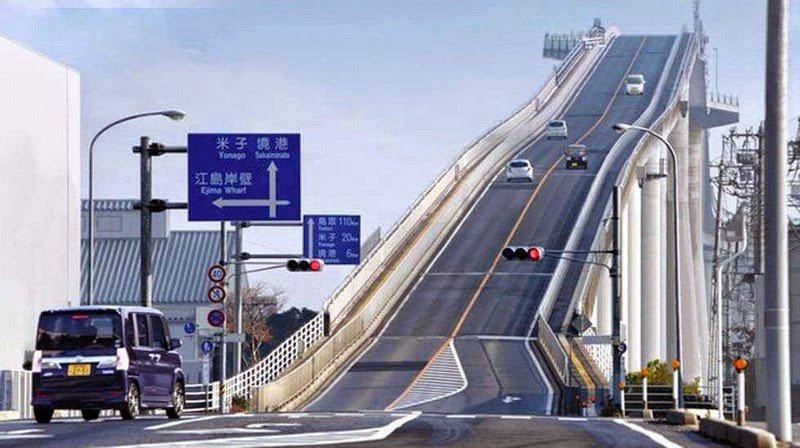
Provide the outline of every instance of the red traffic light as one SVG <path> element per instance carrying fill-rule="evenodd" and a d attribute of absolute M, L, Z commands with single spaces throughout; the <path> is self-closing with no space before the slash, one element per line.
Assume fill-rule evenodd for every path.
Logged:
<path fill-rule="evenodd" d="M 324 261 L 320 259 L 291 259 L 287 261 L 286 266 L 287 270 L 291 272 L 317 272 L 322 271 L 324 265 Z"/>
<path fill-rule="evenodd" d="M 540 261 L 545 255 L 545 250 L 541 247 L 537 246 L 525 247 L 516 247 L 511 246 L 503 248 L 502 256 L 508 260 L 523 260 Z"/>
<path fill-rule="evenodd" d="M 528 258 L 529 258 L 533 261 L 540 261 L 544 256 L 545 252 L 543 248 L 536 246 L 532 247 L 530 247 L 527 252 Z"/>

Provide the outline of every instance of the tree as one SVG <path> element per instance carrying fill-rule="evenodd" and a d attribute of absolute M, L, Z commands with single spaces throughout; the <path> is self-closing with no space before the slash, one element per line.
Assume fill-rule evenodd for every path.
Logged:
<path fill-rule="evenodd" d="M 245 288 L 242 294 L 242 330 L 247 337 L 242 352 L 243 370 L 261 361 L 263 349 L 274 337 L 267 320 L 274 314 L 279 312 L 285 303 L 285 290 L 270 286 L 263 283 L 259 283 L 254 286 Z M 229 317 L 226 324 L 228 332 L 234 332 L 234 319 L 229 318 L 236 315 L 235 304 L 233 300 L 226 300 L 226 312 Z"/>

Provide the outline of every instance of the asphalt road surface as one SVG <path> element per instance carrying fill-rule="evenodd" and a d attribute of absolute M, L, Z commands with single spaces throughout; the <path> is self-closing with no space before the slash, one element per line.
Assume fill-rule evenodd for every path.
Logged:
<path fill-rule="evenodd" d="M 611 127 L 615 122 L 635 122 L 653 101 L 659 116 L 672 89 L 665 89 L 664 95 L 654 102 L 654 91 L 674 44 L 679 44 L 678 62 L 687 40 L 676 36 L 621 36 L 612 45 L 564 114 L 570 132 L 568 141 L 548 141 L 541 137 L 517 156 L 531 160 L 537 177 L 533 183 L 508 183 L 501 173 L 490 183 L 449 241 L 445 242 L 431 268 L 421 276 L 392 319 L 361 357 L 315 400 L 307 406 L 307 411 L 385 410 L 408 391 L 409 386 L 443 345 L 453 338 L 468 384 L 465 390 L 444 399 L 411 408 L 429 412 L 524 414 L 546 413 L 552 397 L 525 340 L 556 265 L 554 258 L 537 263 L 508 261 L 498 255 L 507 242 L 513 245 L 536 245 L 557 249 L 565 246 L 597 172 L 618 137 Z M 589 168 L 585 171 L 567 170 L 561 154 L 570 143 L 584 143 L 589 149 Z M 623 81 L 628 73 L 643 73 L 648 83 L 644 96 L 625 96 Z M 554 313 L 563 321 L 572 284 L 566 280 Z M 592 236 L 601 220 L 602 204 L 595 205 L 585 233 Z M 625 156 L 614 159 L 611 180 L 622 166 Z M 503 399 L 509 396 L 520 398 L 510 403 Z M 674 79 L 676 67 L 667 74 Z M 633 150 L 633 143 L 623 153 Z"/>
<path fill-rule="evenodd" d="M 146 448 L 212 446 L 219 448 L 237 447 L 306 446 L 332 446 L 394 447 L 431 446 L 456 447 L 514 447 L 537 446 L 560 447 L 638 447 L 717 446 L 689 430 L 679 430 L 663 425 L 621 420 L 499 415 L 431 415 L 407 412 L 403 413 L 342 413 L 248 414 L 193 416 L 174 421 L 161 416 L 144 417 L 131 422 L 111 417 L 92 422 L 84 422 L 78 419 L 57 419 L 49 425 L 39 425 L 31 421 L 0 422 L 0 447 L 139 447 Z"/>

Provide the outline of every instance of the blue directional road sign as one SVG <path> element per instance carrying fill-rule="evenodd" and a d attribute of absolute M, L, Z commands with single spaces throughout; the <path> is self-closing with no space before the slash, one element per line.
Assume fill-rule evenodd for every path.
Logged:
<path fill-rule="evenodd" d="M 201 344 L 201 350 L 203 354 L 207 354 L 211 352 L 213 350 L 214 344 L 212 341 L 208 340 L 204 340 Z"/>
<path fill-rule="evenodd" d="M 188 134 L 188 212 L 190 221 L 226 221 L 243 220 L 266 221 L 301 221 L 300 134 Z"/>
<path fill-rule="evenodd" d="M 360 216 L 356 215 L 304 215 L 303 238 L 303 253 L 305 258 L 320 258 L 327 264 L 336 265 L 357 265 L 360 261 Z"/>

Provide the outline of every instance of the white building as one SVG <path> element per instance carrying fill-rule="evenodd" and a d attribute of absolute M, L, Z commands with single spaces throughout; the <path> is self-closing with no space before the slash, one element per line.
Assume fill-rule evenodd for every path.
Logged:
<path fill-rule="evenodd" d="M 0 229 L 2 233 L 0 240 L 0 275 L 2 279 L 4 319 L 0 332 L 3 348 L 0 352 L 0 369 L 21 369 L 25 350 L 33 350 L 38 313 L 41 309 L 77 303 L 79 297 L 80 197 L 80 78 L 77 72 L 34 51 L 0 36 L 0 140 L 2 183 L 0 190 Z"/>

